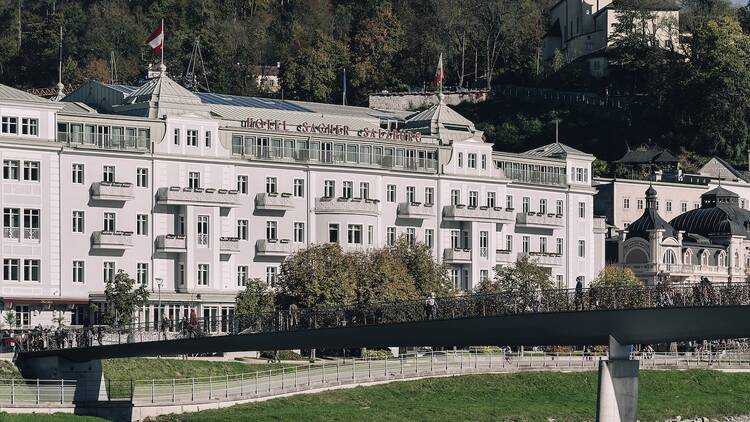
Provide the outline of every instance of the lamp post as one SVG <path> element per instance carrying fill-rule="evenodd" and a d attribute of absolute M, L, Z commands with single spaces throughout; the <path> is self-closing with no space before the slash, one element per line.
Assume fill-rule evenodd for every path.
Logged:
<path fill-rule="evenodd" d="M 157 284 L 158 290 L 158 305 L 157 328 L 157 337 L 159 337 L 161 332 L 162 326 L 162 319 L 163 319 L 161 303 L 161 290 L 163 283 L 163 278 L 156 278 L 155 280 Z"/>

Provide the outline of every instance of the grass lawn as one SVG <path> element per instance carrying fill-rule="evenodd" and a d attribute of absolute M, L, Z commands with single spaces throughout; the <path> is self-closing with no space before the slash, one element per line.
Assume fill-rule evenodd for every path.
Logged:
<path fill-rule="evenodd" d="M 104 419 L 66 414 L 59 413 L 50 415 L 17 415 L 0 412 L 0 422 L 79 422 L 106 422 Z"/>
<path fill-rule="evenodd" d="M 593 372 L 575 373 L 551 373 L 547 372 L 504 375 L 481 375 L 402 382 L 279 399 L 213 411 L 163 417 L 158 421 L 215 421 L 238 420 L 268 421 L 289 420 L 322 421 L 404 421 L 421 420 L 444 421 L 460 420 L 483 421 L 547 421 L 550 416 L 559 421 L 593 420 L 595 416 L 597 374 Z M 747 414 L 750 410 L 750 374 L 732 374 L 701 370 L 685 371 L 642 371 L 639 389 L 639 418 L 643 421 L 656 421 L 679 415 L 712 417 Z"/>
<path fill-rule="evenodd" d="M 0 361 L 0 379 L 17 379 L 22 378 L 17 368 L 14 363 L 7 361 Z"/>
<path fill-rule="evenodd" d="M 248 364 L 232 361 L 217 361 L 185 360 L 173 358 L 123 358 L 102 360 L 105 378 L 116 380 L 141 380 L 202 377 L 246 373 L 293 366 L 289 364 Z"/>

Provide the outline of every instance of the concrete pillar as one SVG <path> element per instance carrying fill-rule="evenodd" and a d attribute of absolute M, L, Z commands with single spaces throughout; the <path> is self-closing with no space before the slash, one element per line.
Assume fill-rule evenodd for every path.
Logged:
<path fill-rule="evenodd" d="M 76 385 L 73 400 L 77 402 L 87 402 L 106 401 L 108 397 L 100 359 L 82 362 L 75 362 L 56 356 L 20 359 L 16 362 L 22 375 L 27 379 L 53 379 L 76 380 Z"/>
<path fill-rule="evenodd" d="M 597 422 L 635 422 L 637 418 L 637 408 L 639 361 L 630 359 L 630 351 L 632 346 L 620 344 L 614 337 L 610 336 L 609 343 L 609 359 L 600 361 L 597 406 Z"/>

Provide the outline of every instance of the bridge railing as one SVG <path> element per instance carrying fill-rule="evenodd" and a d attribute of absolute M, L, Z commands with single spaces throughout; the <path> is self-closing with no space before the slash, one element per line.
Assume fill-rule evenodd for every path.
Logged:
<path fill-rule="evenodd" d="M 709 283 L 674 285 L 607 287 L 603 288 L 534 290 L 518 289 L 490 294 L 470 294 L 453 297 L 435 298 L 434 303 L 426 300 L 360 304 L 336 307 L 310 308 L 293 308 L 249 315 L 220 316 L 215 318 L 186 318 L 179 320 L 167 320 L 127 326 L 101 326 L 82 329 L 66 335 L 52 332 L 32 334 L 18 346 L 23 350 L 34 350 L 128 343 L 209 336 L 291 331 L 431 320 L 438 320 L 538 313 L 649 308 L 720 306 L 750 304 L 750 283 L 736 283 L 714 284 Z"/>

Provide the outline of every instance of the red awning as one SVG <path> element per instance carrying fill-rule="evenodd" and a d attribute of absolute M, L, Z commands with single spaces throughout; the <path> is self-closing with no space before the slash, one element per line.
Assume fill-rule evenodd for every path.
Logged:
<path fill-rule="evenodd" d="M 21 304 L 83 304 L 89 304 L 89 299 L 73 298 L 33 298 L 11 297 L 4 297 L 0 299 L 1 300 L 6 303 Z"/>

